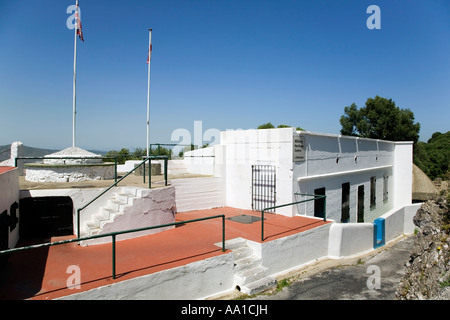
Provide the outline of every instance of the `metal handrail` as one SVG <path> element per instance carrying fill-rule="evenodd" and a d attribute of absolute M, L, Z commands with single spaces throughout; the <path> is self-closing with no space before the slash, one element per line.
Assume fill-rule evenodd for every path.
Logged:
<path fill-rule="evenodd" d="M 206 220 L 217 218 L 222 218 L 222 252 L 226 252 L 225 243 L 225 215 L 217 215 L 213 216 L 207 217 L 184 221 L 160 225 L 127 230 L 119 231 L 97 235 L 73 239 L 59 241 L 17 248 L 0 251 L 0 255 L 5 254 L 32 249 L 57 245 L 88 240 L 105 237 L 112 236 L 112 275 L 113 279 L 116 279 L 116 236 L 121 234 L 130 233 L 149 230 L 164 227 L 173 226 Z"/>
<path fill-rule="evenodd" d="M 264 212 L 270 210 L 297 204 L 322 198 L 324 198 L 325 199 L 324 212 L 324 216 L 323 221 L 326 222 L 326 200 L 326 196 L 324 195 L 306 194 L 294 193 L 294 195 L 311 196 L 315 198 L 298 201 L 291 203 L 276 206 L 265 208 L 261 211 L 262 215 L 261 232 L 261 241 L 264 242 Z"/>
<path fill-rule="evenodd" d="M 80 212 L 83 210 L 115 186 L 133 172 L 137 169 L 147 161 L 149 161 L 151 167 L 151 159 L 163 159 L 165 160 L 169 157 L 165 156 L 147 156 L 143 161 L 114 183 L 85 205 L 77 210 L 77 237 L 80 238 Z M 167 161 L 165 161 L 165 183 L 167 187 Z M 151 174 L 151 170 L 149 170 L 149 175 Z M 149 183 L 149 184 L 151 188 L 150 181 Z M 145 178 L 145 173 L 144 176 Z"/>

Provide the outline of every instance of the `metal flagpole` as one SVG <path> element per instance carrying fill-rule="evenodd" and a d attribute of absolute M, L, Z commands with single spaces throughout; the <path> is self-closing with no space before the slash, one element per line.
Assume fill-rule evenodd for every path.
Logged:
<path fill-rule="evenodd" d="M 74 36 L 74 66 L 73 87 L 73 147 L 75 147 L 75 137 L 76 109 L 76 66 L 77 46 L 77 35 L 78 23 L 78 19 L 75 19 L 75 26 L 74 31 L 75 29 Z M 76 10 L 78 10 L 78 1 L 76 1 Z"/>
<path fill-rule="evenodd" d="M 150 74 L 151 54 L 152 46 L 151 41 L 152 33 L 152 29 L 149 29 L 149 43 L 148 62 L 147 60 L 148 66 L 148 85 L 147 104 L 147 158 L 149 155 L 149 134 L 149 130 L 150 112 L 150 108 L 149 110 L 150 104 Z"/>

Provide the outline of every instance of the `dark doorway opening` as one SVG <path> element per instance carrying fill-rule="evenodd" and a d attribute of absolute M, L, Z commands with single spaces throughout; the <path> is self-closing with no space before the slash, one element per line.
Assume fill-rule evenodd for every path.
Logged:
<path fill-rule="evenodd" d="M 314 200 L 314 215 L 315 217 L 324 218 L 325 216 L 325 198 L 323 197 L 319 198 Z M 325 195 L 325 188 L 314 189 L 314 194 L 315 196 L 320 195 Z"/>
<path fill-rule="evenodd" d="M 357 222 L 364 222 L 364 200 L 365 194 L 364 189 L 364 185 L 360 185 L 359 187 L 358 185 L 358 196 L 357 215 Z"/>
<path fill-rule="evenodd" d="M 9 218 L 6 210 L 1 213 L 0 214 L 0 251 L 9 249 Z M 2 254 L 1 256 L 0 254 L 0 267 L 1 267 L 6 264 L 8 257 L 6 254 Z"/>
<path fill-rule="evenodd" d="M 20 200 L 20 238 L 38 238 L 71 235 L 73 234 L 73 203 L 71 197 L 59 196 L 54 197 L 35 197 L 25 198 Z"/>

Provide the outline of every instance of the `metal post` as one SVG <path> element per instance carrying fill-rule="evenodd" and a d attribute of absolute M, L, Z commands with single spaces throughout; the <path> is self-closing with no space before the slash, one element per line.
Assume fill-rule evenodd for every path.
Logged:
<path fill-rule="evenodd" d="M 77 209 L 77 238 L 80 238 L 80 213 L 81 209 Z"/>
<path fill-rule="evenodd" d="M 115 169 L 115 182 L 117 182 L 117 157 L 114 157 Z"/>
<path fill-rule="evenodd" d="M 116 279 L 116 234 L 112 234 L 112 275 L 113 279 Z"/>
<path fill-rule="evenodd" d="M 264 239 L 264 210 L 266 209 L 263 209 L 262 212 L 261 228 L 261 240 L 263 243 Z"/>
<path fill-rule="evenodd" d="M 151 189 L 151 160 L 149 157 L 148 161 L 149 159 L 149 171 L 148 169 L 149 173 L 148 173 L 149 175 L 149 189 Z M 144 165 L 145 167 L 145 164 Z"/>
<path fill-rule="evenodd" d="M 145 180 L 146 175 L 145 164 L 146 160 L 144 160 L 143 169 L 143 182 L 145 185 L 146 182 L 146 178 Z"/>
<path fill-rule="evenodd" d="M 225 246 L 225 215 L 222 215 L 222 251 L 224 252 L 226 251 Z"/>
<path fill-rule="evenodd" d="M 167 181 L 168 173 L 167 174 L 168 166 L 168 158 L 164 158 L 164 172 L 165 186 L 169 185 L 168 184 L 168 179 Z"/>

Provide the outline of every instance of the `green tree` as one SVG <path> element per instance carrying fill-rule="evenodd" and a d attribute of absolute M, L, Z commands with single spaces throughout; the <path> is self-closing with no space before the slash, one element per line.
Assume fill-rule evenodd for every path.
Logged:
<path fill-rule="evenodd" d="M 129 150 L 125 148 L 123 148 L 119 151 L 113 150 L 109 151 L 104 155 L 107 157 L 116 157 L 117 159 L 117 163 L 120 164 L 124 164 L 126 160 L 130 160 L 130 157 Z"/>
<path fill-rule="evenodd" d="M 355 103 L 344 108 L 345 115 L 341 116 L 340 123 L 342 127 L 340 134 L 395 141 L 412 141 L 416 143 L 419 137 L 420 123 L 414 123 L 415 118 L 413 113 L 409 108 L 403 109 L 397 107 L 392 99 L 388 99 L 377 96 L 366 100 L 365 107 L 358 109 Z"/>
<path fill-rule="evenodd" d="M 270 129 L 275 128 L 275 126 L 270 122 L 263 124 L 257 127 L 259 128 L 256 129 Z M 277 126 L 277 128 L 285 128 L 292 127 L 292 126 L 284 124 L 281 124 Z M 296 127 L 296 130 L 300 130 L 304 131 L 305 130 L 300 127 Z"/>
<path fill-rule="evenodd" d="M 433 180 L 436 178 L 448 179 L 450 162 L 450 131 L 443 134 L 439 132 L 435 132 L 427 142 L 418 142 L 414 147 L 414 163 L 426 174 Z"/>
<path fill-rule="evenodd" d="M 259 128 L 256 129 L 268 129 L 275 128 L 272 123 L 268 122 L 268 123 L 263 124 L 257 127 Z"/>
<path fill-rule="evenodd" d="M 134 160 L 142 160 L 143 157 L 146 156 L 146 150 L 145 150 L 142 148 L 135 148 L 135 149 L 132 155 L 131 154 L 131 159 Z"/>

